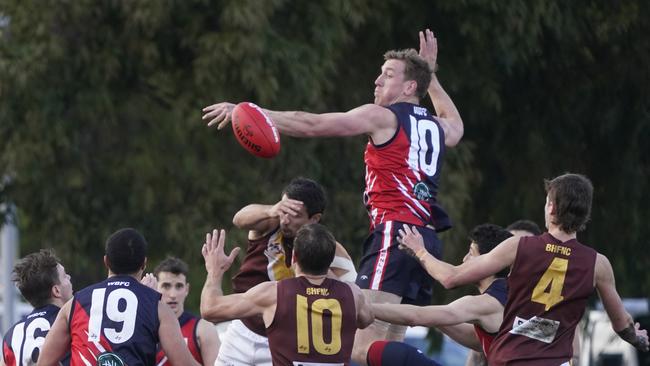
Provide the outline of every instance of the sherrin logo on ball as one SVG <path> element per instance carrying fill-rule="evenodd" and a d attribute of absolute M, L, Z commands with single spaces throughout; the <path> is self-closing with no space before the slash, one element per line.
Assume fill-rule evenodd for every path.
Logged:
<path fill-rule="evenodd" d="M 271 158 L 277 155 L 280 149 L 280 135 L 272 120 L 266 114 L 263 110 L 253 103 L 247 102 L 242 102 L 235 106 L 232 113 L 232 124 L 234 135 L 241 146 L 252 154 L 259 157 L 266 158 Z"/>

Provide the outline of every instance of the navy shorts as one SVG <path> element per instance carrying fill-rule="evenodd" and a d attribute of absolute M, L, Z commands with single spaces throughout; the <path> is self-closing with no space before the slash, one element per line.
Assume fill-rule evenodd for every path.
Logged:
<path fill-rule="evenodd" d="M 433 280 L 416 259 L 403 250 L 399 249 L 397 239 L 399 230 L 405 224 L 395 221 L 389 221 L 376 227 L 366 240 L 364 247 L 364 254 L 360 262 L 356 284 L 363 289 L 379 290 L 397 295 L 402 297 L 402 303 L 418 305 L 429 305 L 431 301 Z M 425 227 L 418 227 L 418 230 L 423 237 L 426 250 L 436 258 L 442 258 L 442 244 L 436 234 L 435 230 Z"/>
<path fill-rule="evenodd" d="M 371 344 L 367 354 L 367 365 L 372 366 L 442 366 L 434 360 L 428 358 L 416 348 L 405 343 L 392 341 L 380 340 Z"/>

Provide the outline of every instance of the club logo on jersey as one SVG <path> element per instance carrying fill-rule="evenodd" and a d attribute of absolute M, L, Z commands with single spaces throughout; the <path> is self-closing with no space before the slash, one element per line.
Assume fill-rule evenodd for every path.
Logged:
<path fill-rule="evenodd" d="M 422 107 L 414 106 L 413 111 L 414 114 L 421 116 L 427 116 L 428 111 L 426 108 Z"/>
<path fill-rule="evenodd" d="M 113 353 L 109 352 L 105 352 L 105 353 L 100 354 L 97 359 L 97 366 L 125 366 L 125 364 L 121 359 L 120 357 Z"/>
<path fill-rule="evenodd" d="M 423 182 L 418 182 L 413 188 L 413 194 L 417 200 L 428 200 L 432 198 L 432 195 L 430 191 L 428 186 Z"/>

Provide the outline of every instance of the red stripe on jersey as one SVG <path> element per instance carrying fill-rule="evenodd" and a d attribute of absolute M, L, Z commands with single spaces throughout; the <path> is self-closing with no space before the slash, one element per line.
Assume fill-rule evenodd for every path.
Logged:
<path fill-rule="evenodd" d="M 497 333 L 491 334 L 489 333 L 479 326 L 475 324 L 474 327 L 477 337 L 480 341 L 483 351 L 487 358 L 488 354 L 489 356 L 489 351 L 492 343 L 496 334 Z"/>
<path fill-rule="evenodd" d="M 80 365 L 85 365 L 89 362 L 94 365 L 99 354 L 108 351 L 112 351 L 110 344 L 101 334 L 99 342 L 92 342 L 88 340 L 88 331 L 89 317 L 84 308 L 75 300 L 73 306 L 72 318 L 70 321 L 71 349 L 71 366 Z"/>
<path fill-rule="evenodd" d="M 4 362 L 6 366 L 16 366 L 16 356 L 15 356 L 13 351 L 9 345 L 5 342 L 3 340 L 3 354 Z"/>

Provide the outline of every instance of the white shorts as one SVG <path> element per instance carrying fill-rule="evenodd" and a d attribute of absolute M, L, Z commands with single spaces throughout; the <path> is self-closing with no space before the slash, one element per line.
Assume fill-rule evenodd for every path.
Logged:
<path fill-rule="evenodd" d="M 215 362 L 215 366 L 241 366 L 245 365 L 254 366 L 272 366 L 271 355 L 267 337 L 261 336 L 248 329 L 240 320 L 234 320 L 228 327 L 223 339 L 218 356 Z"/>

